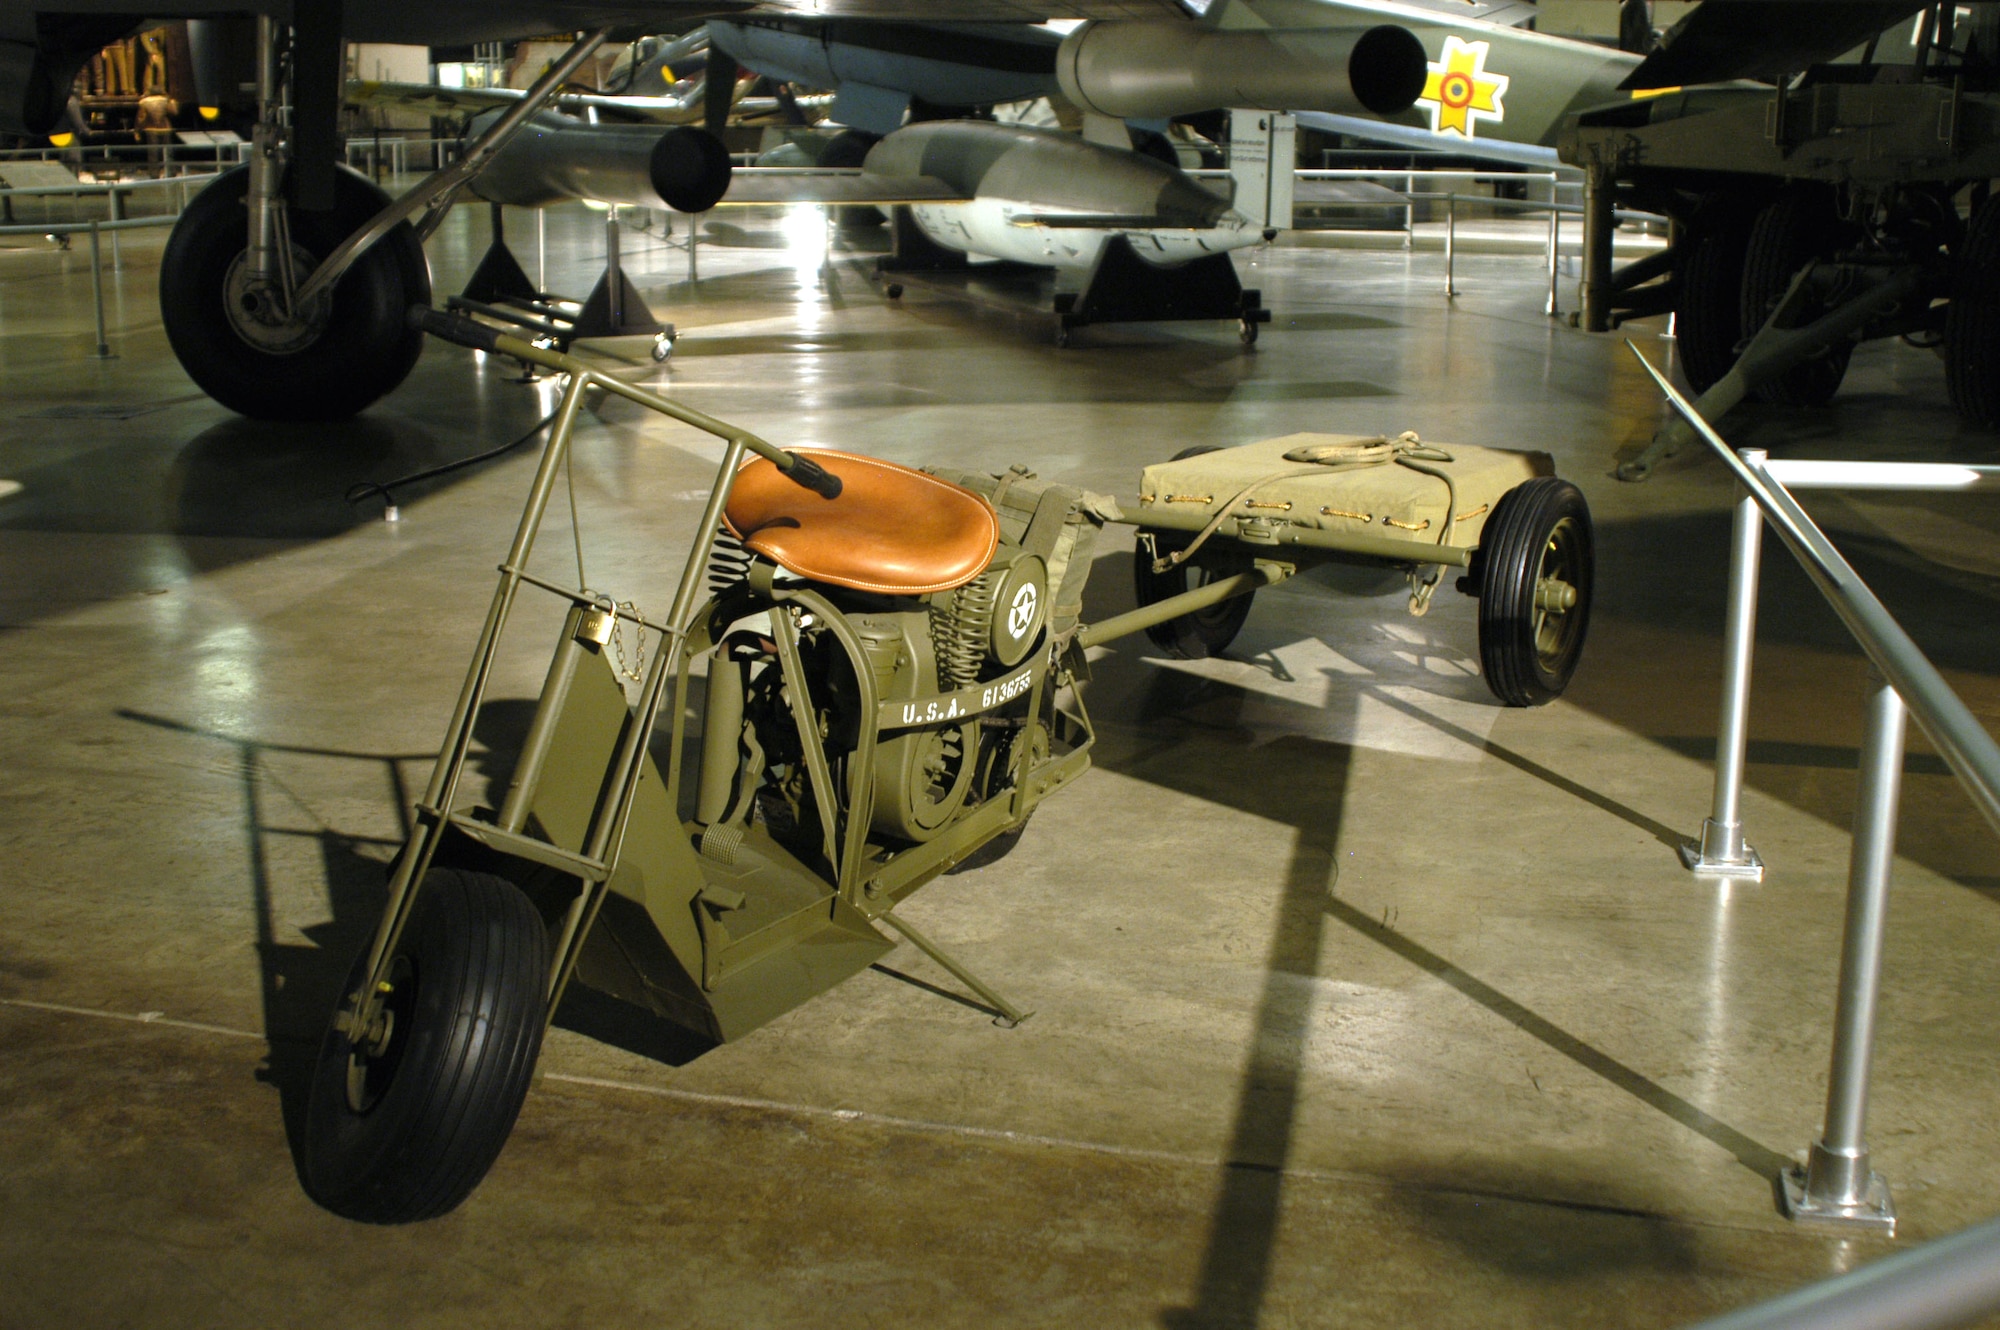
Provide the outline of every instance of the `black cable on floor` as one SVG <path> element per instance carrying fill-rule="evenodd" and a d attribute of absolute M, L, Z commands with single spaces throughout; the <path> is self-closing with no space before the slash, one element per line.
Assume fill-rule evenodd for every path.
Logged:
<path fill-rule="evenodd" d="M 367 497 L 379 495 L 388 509 L 395 506 L 393 491 L 418 482 L 447 474 L 499 457 L 520 447 L 548 428 L 559 414 L 560 408 L 547 415 L 523 435 L 496 448 L 387 482 L 362 482 L 350 487 L 345 496 L 347 503 L 357 504 Z"/>

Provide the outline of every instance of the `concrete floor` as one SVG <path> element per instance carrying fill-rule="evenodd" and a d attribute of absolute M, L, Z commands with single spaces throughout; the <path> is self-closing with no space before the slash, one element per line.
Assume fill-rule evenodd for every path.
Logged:
<path fill-rule="evenodd" d="M 1589 652 L 1567 698 L 1532 712 L 1496 708 L 1478 677 L 1472 602 L 1449 594 L 1421 621 L 1382 580 L 1325 572 L 1261 596 L 1229 660 L 1172 664 L 1128 639 L 1096 664 L 1097 768 L 1042 810 L 1010 858 L 927 887 L 907 912 L 1037 1015 L 998 1030 L 911 948 L 736 1044 L 708 1051 L 579 996 L 564 1007 L 518 1129 L 486 1184 L 454 1215 L 398 1231 L 357 1226 L 315 1209 L 295 1181 L 292 1106 L 341 976 L 380 908 L 381 872 L 444 724 L 533 460 L 525 452 L 408 493 L 397 526 L 342 493 L 520 435 L 550 400 L 455 347 L 432 345 L 407 386 L 349 425 L 291 429 L 238 420 L 197 393 L 166 351 L 153 295 L 160 233 L 128 239 L 107 300 L 116 360 L 93 360 L 87 254 L 0 249 L 0 476 L 19 482 L 0 516 L 0 1326 L 549 1325 L 1674 1326 L 1861 1263 L 2000 1211 L 2000 1141 L 1985 1111 L 2000 1043 L 2000 857 L 1969 804 L 1918 741 L 1908 765 L 1870 1136 L 1903 1218 L 1896 1242 L 1798 1230 L 1775 1210 L 1772 1177 L 1821 1125 L 1863 666 L 1781 551 L 1768 559 L 1745 820 L 1772 871 L 1757 887 L 1695 881 L 1669 848 L 1707 812 L 1729 494 L 1717 465 L 1685 456 L 1639 487 L 1607 478 L 1660 418 L 1656 397 L 1621 342 L 1548 321 L 1533 256 L 1460 254 L 1458 302 L 1441 299 L 1439 255 L 1281 247 L 1240 257 L 1278 316 L 1253 354 L 1223 324 L 1094 329 L 1059 353 L 1043 326 L 925 296 L 888 304 L 850 260 L 819 278 L 811 225 L 752 214 L 701 251 L 702 282 L 652 237 L 630 238 L 635 277 L 686 334 L 668 367 L 614 343 L 605 363 L 780 442 L 837 445 L 909 462 L 1035 470 L 1116 494 L 1178 448 L 1318 428 L 1551 450 L 1595 508 L 1601 581 Z M 1811 503 L 1978 713 L 2000 714 L 1992 641 L 2000 504 L 1963 496 Z M 714 463 L 704 439 L 613 403 L 583 426 L 575 465 L 594 584 L 663 607 Z M 1958 427 L 1934 356 L 1895 344 L 1864 348 L 1831 407 L 1732 415 L 1725 432 L 1783 455 L 1992 459 L 1996 440 Z M 551 217 L 551 282 L 579 292 L 592 278 L 593 218 L 575 208 Z M 483 217 L 461 209 L 431 244 L 439 291 L 457 290 L 483 243 Z M 535 631 L 505 668 L 489 732 L 515 730 L 544 663 Z M 1092 617 L 1129 606 L 1128 531 L 1113 527 L 1089 596 Z M 1644 324 L 1631 335 L 1656 360 L 1672 346 Z"/>

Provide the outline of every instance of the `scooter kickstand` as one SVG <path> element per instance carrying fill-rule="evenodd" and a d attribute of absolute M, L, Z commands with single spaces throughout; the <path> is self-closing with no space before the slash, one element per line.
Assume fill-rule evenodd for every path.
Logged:
<path fill-rule="evenodd" d="M 969 987 L 997 1014 L 996 1023 L 1006 1028 L 1015 1028 L 1034 1014 L 1021 1011 L 976 977 L 963 965 L 914 927 L 889 912 L 876 917 L 881 922 L 886 923 L 909 940 L 927 955 Z"/>

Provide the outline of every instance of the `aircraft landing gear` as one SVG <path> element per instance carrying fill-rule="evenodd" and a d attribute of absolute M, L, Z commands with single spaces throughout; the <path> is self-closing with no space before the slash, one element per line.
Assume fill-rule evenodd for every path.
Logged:
<path fill-rule="evenodd" d="M 160 294 L 164 331 L 184 369 L 199 387 L 224 405 L 254 419 L 331 420 L 351 417 L 400 384 L 416 364 L 423 335 L 404 326 L 404 310 L 432 299 L 422 245 L 407 223 L 401 223 L 359 259 L 333 288 L 293 309 L 282 274 L 286 268 L 300 278 L 388 202 L 387 197 L 359 174 L 342 167 L 336 179 L 336 207 L 326 214 L 287 210 L 278 257 L 281 275 L 276 282 L 255 272 L 244 223 L 250 171 L 248 167 L 229 171 L 193 199 L 169 237 L 162 259 Z"/>
<path fill-rule="evenodd" d="M 392 226 L 329 286 L 298 295 L 315 268 L 383 210 L 389 198 L 359 174 L 340 166 L 332 172 L 331 208 L 302 209 L 290 206 L 283 190 L 295 132 L 289 128 L 278 25 L 268 17 L 258 19 L 258 113 L 252 161 L 219 177 L 189 204 L 170 234 L 162 259 L 160 291 L 164 330 L 178 359 L 195 383 L 220 403 L 254 419 L 331 420 L 352 416 L 403 382 L 422 349 L 422 333 L 405 326 L 404 313 L 412 304 L 428 305 L 432 294 L 421 241 L 406 220 Z"/>
<path fill-rule="evenodd" d="M 258 119 L 250 164 L 219 178 L 188 207 L 170 237 L 163 258 L 161 293 L 165 328 L 176 355 L 195 382 L 224 405 L 257 419 L 345 419 L 374 402 L 405 379 L 422 348 L 421 335 L 404 325 L 405 312 L 432 299 L 422 243 L 460 191 L 519 128 L 607 38 L 609 27 L 585 33 L 516 102 L 465 144 L 457 161 L 430 174 L 394 201 L 333 158 L 337 87 L 315 75 L 298 83 L 290 115 L 284 69 L 299 70 L 301 57 L 338 52 L 341 32 L 316 13 L 310 29 L 295 29 L 290 66 L 282 58 L 279 24 L 263 16 L 258 21 Z"/>

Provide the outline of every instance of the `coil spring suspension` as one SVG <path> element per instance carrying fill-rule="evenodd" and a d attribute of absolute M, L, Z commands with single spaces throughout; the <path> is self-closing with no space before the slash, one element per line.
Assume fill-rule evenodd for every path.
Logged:
<path fill-rule="evenodd" d="M 985 661 L 1001 576 L 990 570 L 973 581 L 956 589 L 947 602 L 932 604 L 929 618 L 941 685 L 949 690 L 964 687 L 976 681 L 980 668 Z"/>
<path fill-rule="evenodd" d="M 711 595 L 718 595 L 741 582 L 747 575 L 753 556 L 731 532 L 724 528 L 717 530 L 707 569 L 708 588 Z"/>

